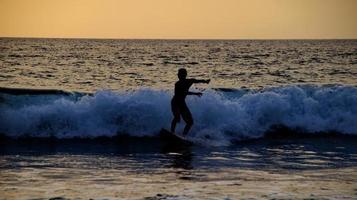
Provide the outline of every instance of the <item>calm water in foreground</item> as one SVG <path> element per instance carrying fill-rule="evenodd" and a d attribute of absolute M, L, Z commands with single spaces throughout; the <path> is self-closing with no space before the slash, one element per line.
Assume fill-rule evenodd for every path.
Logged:
<path fill-rule="evenodd" d="M 290 139 L 274 139 L 245 142 L 228 147 L 213 147 L 174 145 L 154 139 L 141 139 L 122 141 L 56 141 L 8 142 L 1 146 L 0 175 L 0 192 L 5 199 L 23 199 L 60 197 L 64 198 L 93 199 L 240 199 L 252 198 L 257 199 L 265 198 L 270 199 L 278 198 L 291 199 L 355 199 L 357 195 L 357 142 L 348 138 L 330 138 Z"/>

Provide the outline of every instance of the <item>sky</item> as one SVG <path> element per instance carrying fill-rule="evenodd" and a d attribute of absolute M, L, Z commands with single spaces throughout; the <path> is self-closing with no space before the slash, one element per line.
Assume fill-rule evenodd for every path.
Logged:
<path fill-rule="evenodd" d="M 109 38 L 132 39 L 357 39 L 357 0 L 0 0 L 0 37 L 35 37 L 58 38 Z"/>

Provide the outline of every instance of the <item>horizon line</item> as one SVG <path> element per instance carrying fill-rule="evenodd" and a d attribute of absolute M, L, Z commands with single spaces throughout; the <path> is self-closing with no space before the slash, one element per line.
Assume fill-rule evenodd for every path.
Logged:
<path fill-rule="evenodd" d="M 13 36 L 0 36 L 0 39 L 73 39 L 94 40 L 228 40 L 279 40 L 357 40 L 357 38 L 110 38 L 82 37 L 36 37 L 38 36 L 33 37 Z"/>

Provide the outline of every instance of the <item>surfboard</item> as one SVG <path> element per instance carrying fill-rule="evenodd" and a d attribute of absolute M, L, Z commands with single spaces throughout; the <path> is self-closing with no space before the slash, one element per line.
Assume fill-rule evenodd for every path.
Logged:
<path fill-rule="evenodd" d="M 188 140 L 184 137 L 180 135 L 173 133 L 170 131 L 163 128 L 162 128 L 160 132 L 160 136 L 161 138 L 170 142 L 175 142 L 188 144 L 192 144 L 192 142 Z"/>

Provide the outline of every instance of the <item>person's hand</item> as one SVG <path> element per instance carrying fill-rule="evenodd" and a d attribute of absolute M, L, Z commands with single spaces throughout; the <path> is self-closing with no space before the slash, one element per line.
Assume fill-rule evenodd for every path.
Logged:
<path fill-rule="evenodd" d="M 204 93 L 198 92 L 197 95 L 199 97 L 201 97 L 203 94 Z"/>
<path fill-rule="evenodd" d="M 210 83 L 210 79 L 208 79 L 205 81 L 208 85 Z"/>

